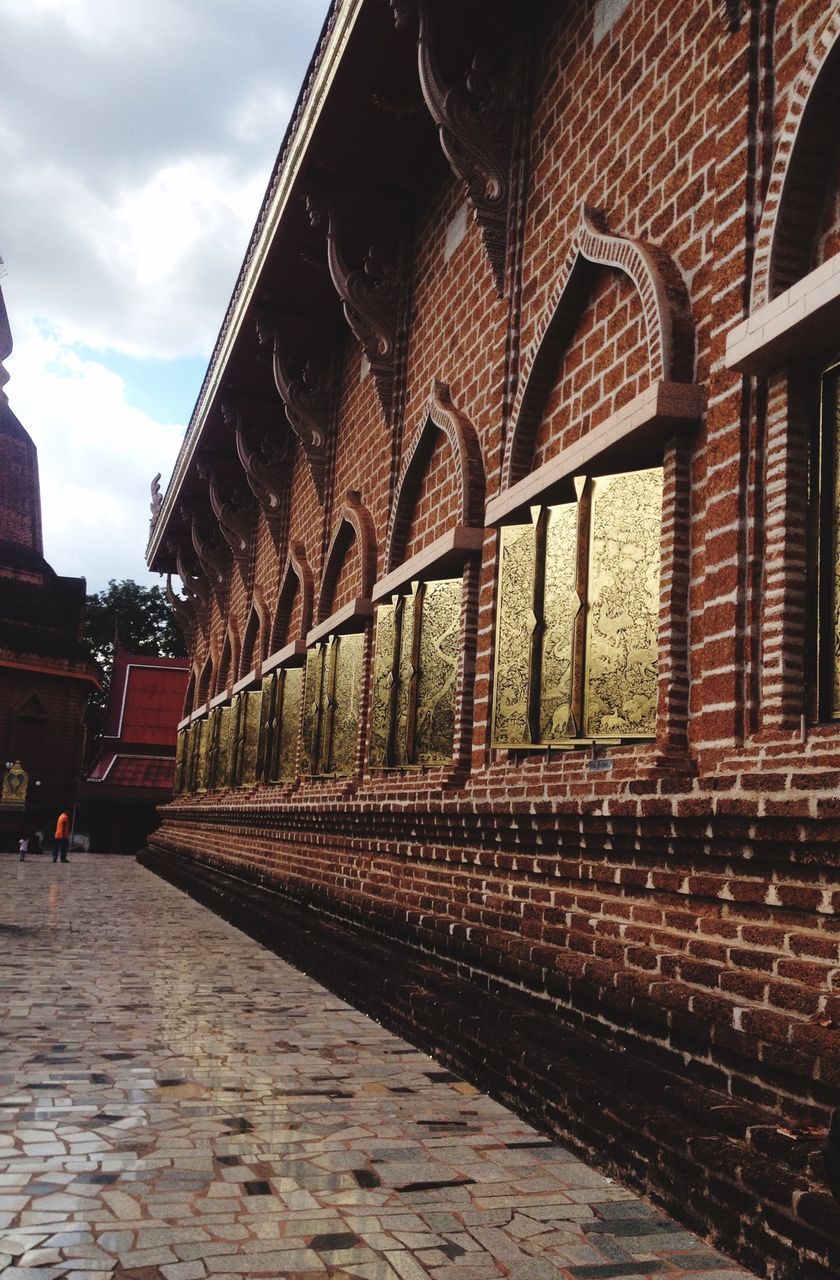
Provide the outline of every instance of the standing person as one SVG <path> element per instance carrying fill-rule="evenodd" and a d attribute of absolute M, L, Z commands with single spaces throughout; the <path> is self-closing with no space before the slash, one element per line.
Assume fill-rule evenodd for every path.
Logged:
<path fill-rule="evenodd" d="M 27 853 L 29 850 L 29 838 L 26 836 L 22 836 L 19 841 L 19 861 L 24 861 Z"/>
<path fill-rule="evenodd" d="M 69 842 L 69 818 L 66 812 L 62 811 L 58 817 L 55 832 L 55 840 L 53 850 L 53 863 L 56 863 L 60 857 L 61 862 L 65 863 L 68 861 L 67 854 Z"/>

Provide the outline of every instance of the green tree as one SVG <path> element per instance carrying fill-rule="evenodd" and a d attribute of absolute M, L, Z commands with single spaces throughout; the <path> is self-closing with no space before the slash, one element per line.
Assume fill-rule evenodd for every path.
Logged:
<path fill-rule="evenodd" d="M 162 589 L 158 586 L 144 587 L 131 580 L 110 580 L 107 589 L 87 596 L 84 636 L 92 656 L 103 672 L 103 689 L 91 696 L 88 706 L 89 746 L 94 749 L 101 734 L 116 643 L 122 648 L 136 654 L 148 656 L 182 657 L 187 655 L 183 636 Z"/>

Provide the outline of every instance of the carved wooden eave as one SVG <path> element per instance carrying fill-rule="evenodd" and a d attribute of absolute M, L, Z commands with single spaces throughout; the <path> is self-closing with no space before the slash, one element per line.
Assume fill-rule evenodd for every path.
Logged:
<path fill-rule="evenodd" d="M 204 576 L 195 574 L 188 565 L 183 544 L 174 540 L 170 540 L 168 545 L 171 552 L 175 555 L 177 571 L 188 599 L 200 610 L 206 610 L 210 602 L 210 587 Z"/>
<path fill-rule="evenodd" d="M 283 465 L 288 458 L 285 443 L 275 431 L 260 432 L 249 427 L 245 409 L 234 392 L 226 391 L 221 402 L 221 415 L 224 425 L 233 432 L 237 455 L 249 487 L 262 508 L 269 528 L 274 536 L 278 534 L 283 512 Z"/>
<path fill-rule="evenodd" d="M 249 557 L 252 519 L 241 492 L 234 486 L 230 488 L 226 497 L 222 490 L 216 470 L 206 459 L 200 458 L 197 464 L 197 471 L 200 477 L 207 482 L 210 505 L 219 527 L 221 533 L 239 564 L 246 562 Z"/>
<path fill-rule="evenodd" d="M 305 365 L 299 376 L 294 376 L 283 352 L 282 330 L 276 318 L 266 308 L 258 315 L 257 332 L 261 348 L 270 355 L 275 385 L 283 403 L 286 417 L 291 428 L 300 443 L 307 461 L 319 501 L 324 502 L 330 406 L 329 382 L 316 361 L 311 359 Z"/>
<path fill-rule="evenodd" d="M 297 194 L 296 184 L 329 99 L 332 85 L 368 0 L 345 0 L 332 4 L 318 49 L 288 129 L 223 324 L 190 423 L 163 499 L 159 518 L 150 534 L 146 555 L 149 566 L 165 558 L 169 538 L 178 521 L 181 496 L 209 418 L 216 412 L 218 401 L 229 378 L 228 365 L 243 332 L 248 332 L 249 316 L 275 236 Z"/>
<path fill-rule="evenodd" d="M 202 529 L 198 516 L 191 508 L 190 504 L 182 503 L 181 512 L 189 525 L 192 545 L 201 569 L 212 589 L 217 595 L 222 592 L 227 581 L 228 565 L 227 555 L 221 546 L 206 535 Z"/>
<path fill-rule="evenodd" d="M 361 268 L 350 268 L 342 251 L 335 207 L 331 202 L 311 192 L 306 200 L 312 226 L 325 228 L 327 243 L 327 256 L 331 279 L 341 302 L 348 325 L 362 347 L 369 364 L 386 419 L 390 422 L 395 372 L 397 327 L 400 289 L 389 268 L 371 246 Z"/>
<path fill-rule="evenodd" d="M 191 642 L 192 633 L 196 615 L 196 606 L 193 600 L 179 596 L 172 586 L 172 574 L 166 574 L 166 597 L 184 637 L 185 644 L 189 647 Z"/>
<path fill-rule="evenodd" d="M 464 183 L 499 293 L 503 294 L 506 257 L 513 115 L 503 89 L 479 53 L 475 55 L 464 86 L 447 84 L 441 72 L 435 49 L 435 33 L 428 0 L 390 0 L 396 26 L 401 29 L 414 17 L 418 24 L 418 66 L 421 89 L 428 109 L 437 127 L 443 152 L 455 176 Z"/>

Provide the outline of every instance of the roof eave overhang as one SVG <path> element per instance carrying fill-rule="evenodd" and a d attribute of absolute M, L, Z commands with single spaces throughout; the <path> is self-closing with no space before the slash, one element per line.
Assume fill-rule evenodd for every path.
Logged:
<path fill-rule="evenodd" d="M 195 456 L 211 409 L 222 385 L 226 368 L 249 307 L 258 288 L 271 244 L 287 209 L 332 85 L 365 0 L 345 0 L 338 8 L 333 26 L 314 69 L 305 104 L 289 141 L 287 154 L 275 184 L 271 184 L 261 207 L 251 248 L 239 276 L 223 327 L 218 337 L 214 353 L 147 546 L 146 560 L 153 572 L 164 557 L 166 535 L 185 479 Z"/>

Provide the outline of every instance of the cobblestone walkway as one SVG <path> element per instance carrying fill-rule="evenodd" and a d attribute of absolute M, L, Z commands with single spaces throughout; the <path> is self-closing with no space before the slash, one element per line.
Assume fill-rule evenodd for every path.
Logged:
<path fill-rule="evenodd" d="M 589 1280 L 654 1276 L 677 1280 L 749 1280 L 744 1272 L 456 1077 L 130 860 L 76 854 L 65 867 L 41 857 L 0 856 L 0 1266 L 3 1280 L 194 1280 L 266 1276 L 305 1280 L 498 1280 Z"/>

